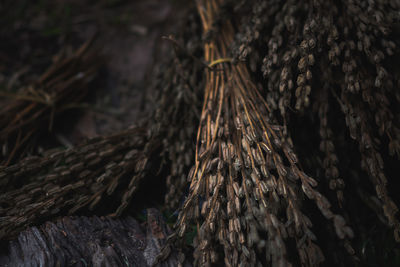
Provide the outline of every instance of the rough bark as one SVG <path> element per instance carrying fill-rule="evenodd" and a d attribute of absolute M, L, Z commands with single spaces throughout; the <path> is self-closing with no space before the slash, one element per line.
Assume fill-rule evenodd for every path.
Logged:
<path fill-rule="evenodd" d="M 21 232 L 16 240 L 10 241 L 7 253 L 0 255 L 0 266 L 118 266 L 152 266 L 156 257 L 160 252 L 170 232 L 159 211 L 155 209 L 147 209 L 147 222 L 143 225 L 139 224 L 136 220 L 131 217 L 113 219 L 106 217 L 65 217 L 53 222 L 49 222 L 37 227 L 33 227 Z M 177 253 L 157 266 L 178 266 Z"/>

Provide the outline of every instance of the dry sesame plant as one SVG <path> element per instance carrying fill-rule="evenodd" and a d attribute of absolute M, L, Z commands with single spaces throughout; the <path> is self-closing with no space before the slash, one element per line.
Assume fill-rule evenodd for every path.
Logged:
<path fill-rule="evenodd" d="M 200 84 L 198 72 L 202 71 L 202 67 L 186 56 L 174 55 L 173 50 L 166 56 L 168 65 L 160 65 L 154 70 L 155 76 L 153 85 L 159 94 L 156 98 L 155 111 L 151 118 L 140 126 L 133 126 L 128 130 L 107 136 L 98 136 L 70 149 L 56 149 L 45 151 L 44 156 L 31 156 L 23 158 L 11 166 L 0 166 L 0 239 L 11 239 L 27 226 L 36 225 L 57 216 L 77 214 L 95 214 L 119 216 L 127 210 L 142 180 L 149 181 L 154 184 L 160 177 L 160 183 L 156 189 L 162 192 L 167 184 L 166 202 L 171 209 L 176 208 L 186 189 L 186 173 L 190 167 L 194 149 L 192 142 L 195 133 L 194 129 L 199 117 L 197 105 L 198 98 L 195 87 Z M 190 15 L 186 24 L 188 28 L 176 42 L 184 43 L 188 40 L 188 32 L 198 31 L 199 25 L 194 16 Z M 191 42 L 185 43 L 185 51 L 176 51 L 197 55 L 202 44 L 195 38 L 191 38 Z M 150 199 L 155 197 L 147 193 Z"/>
<path fill-rule="evenodd" d="M 194 142 L 196 135 L 196 129 L 200 116 L 202 85 L 204 82 L 202 76 L 204 66 L 198 60 L 202 55 L 201 26 L 198 22 L 198 18 L 192 14 L 188 17 L 183 30 L 177 40 L 169 36 L 167 40 L 172 41 L 173 50 L 174 52 L 164 64 L 158 66 L 155 70 L 157 77 L 153 86 L 160 95 L 155 98 L 155 105 L 154 122 L 151 126 L 151 132 L 162 139 L 163 147 L 161 150 L 162 164 L 164 170 L 166 185 L 165 205 L 170 209 L 176 209 L 179 205 L 187 189 L 187 174 L 193 163 L 194 153 Z"/>
<path fill-rule="evenodd" d="M 329 265 L 348 266 L 384 265 L 392 260 L 391 248 L 399 253 L 398 244 L 390 247 L 391 242 L 399 238 L 398 204 L 400 191 L 396 179 L 399 171 L 400 141 L 399 122 L 400 56 L 400 4 L 398 0 L 299 1 L 257 0 L 242 1 L 226 0 L 196 0 L 197 14 L 189 15 L 179 35 L 164 38 L 171 49 L 164 64 L 158 64 L 151 78 L 157 93 L 153 114 L 141 125 L 120 133 L 91 140 L 69 150 L 49 151 L 42 157 L 27 157 L 8 167 L 0 167 L 0 238 L 11 238 L 27 226 L 67 214 L 123 215 L 131 213 L 129 207 L 139 205 L 133 201 L 145 182 L 152 184 L 151 193 L 161 187 L 165 201 L 163 205 L 172 213 L 178 208 L 179 213 L 175 226 L 176 231 L 160 256 L 163 260 L 176 246 L 184 252 L 193 245 L 194 265 L 199 266 L 309 266 Z M 185 257 L 179 252 L 178 258 L 182 265 Z M 196 237 L 188 242 L 188 236 L 194 233 Z M 145 193 L 153 199 L 155 194 Z"/>
<path fill-rule="evenodd" d="M 332 105 L 338 105 L 341 110 L 351 138 L 359 144 L 361 168 L 369 177 L 378 198 L 373 198 L 382 208 L 376 212 L 385 214 L 384 222 L 394 229 L 394 235 L 397 240 L 400 226 L 397 216 L 398 208 L 389 196 L 381 151 L 392 156 L 398 156 L 399 143 L 398 114 L 392 112 L 400 99 L 397 91 L 399 84 L 398 67 L 393 67 L 392 75 L 387 66 L 394 62 L 389 58 L 399 53 L 396 44 L 391 38 L 399 40 L 390 27 L 398 20 L 399 4 L 395 1 L 350 2 L 334 3 L 330 1 L 252 1 L 233 4 L 229 1 L 205 0 L 196 2 L 206 38 L 204 46 L 204 60 L 210 64 L 205 70 L 204 102 L 198 131 L 194 165 L 188 175 L 190 188 L 176 224 L 178 236 L 182 238 L 194 222 L 197 229 L 194 255 L 196 264 L 202 266 L 223 262 L 228 266 L 251 266 L 268 263 L 274 266 L 287 266 L 293 263 L 309 266 L 319 265 L 325 259 L 312 228 L 312 222 L 302 208 L 304 196 L 313 201 L 325 218 L 330 220 L 337 238 L 350 256 L 355 253 L 350 241 L 354 235 L 343 216 L 332 212 L 330 201 L 316 189 L 318 182 L 304 173 L 294 152 L 290 122 L 303 116 L 315 116 L 319 124 L 315 130 L 320 136 L 321 161 L 314 168 L 322 169 L 328 182 L 322 181 L 322 191 L 326 185 L 335 192 L 336 209 L 348 217 L 349 210 L 343 212 L 345 179 L 340 176 L 335 142 L 341 142 L 333 136 Z M 238 16 L 225 16 L 228 8 L 237 12 Z M 252 81 L 254 77 L 267 86 L 256 86 Z M 263 42 L 269 47 L 263 51 Z M 239 33 L 233 25 L 238 25 Z M 310 104 L 315 112 L 310 112 Z M 381 148 L 382 143 L 389 147 Z"/>
<path fill-rule="evenodd" d="M 343 217 L 332 212 L 328 200 L 315 189 L 317 182 L 298 168 L 296 156 L 292 149 L 292 143 L 286 137 L 266 102 L 260 94 L 259 90 L 251 81 L 251 77 L 244 63 L 232 65 L 228 48 L 234 37 L 234 29 L 231 23 L 227 20 L 204 47 L 205 58 L 211 69 L 206 70 L 205 96 L 197 136 L 195 163 L 188 176 L 191 182 L 188 196 L 178 219 L 178 234 L 182 237 L 191 221 L 196 221 L 198 229 L 197 244 L 195 254 L 196 264 L 205 265 L 218 262 L 218 245 L 222 248 L 225 256 L 224 261 L 227 266 L 252 265 L 264 262 L 258 256 L 260 251 L 264 251 L 268 260 L 275 266 L 288 266 L 285 244 L 287 239 L 294 239 L 302 265 L 313 266 L 322 262 L 323 256 L 318 246 L 314 243 L 315 237 L 311 229 L 312 223 L 301 209 L 301 192 L 314 201 L 326 218 L 331 220 L 335 227 L 338 236 L 342 239 L 354 236 L 353 232 L 346 224 Z M 198 1 L 197 3 L 204 31 L 208 32 L 212 27 L 221 3 L 217 1 Z M 260 236 L 266 237 L 263 241 Z"/>
<path fill-rule="evenodd" d="M 391 59 L 398 50 L 394 41 L 396 33 L 392 27 L 398 20 L 399 1 L 352 1 L 348 3 L 334 4 L 329 1 L 317 1 L 301 4 L 289 1 L 271 14 L 275 23 L 272 30 L 272 35 L 268 42 L 268 52 L 264 58 L 262 66 L 268 85 L 269 103 L 278 110 L 284 119 L 290 103 L 295 103 L 294 109 L 301 111 L 310 104 L 310 97 L 314 98 L 314 110 L 318 112 L 320 140 L 320 149 L 325 154 L 323 165 L 326 177 L 330 179 L 330 188 L 337 190 L 338 201 L 343 202 L 343 189 L 344 181 L 339 176 L 337 165 L 338 161 L 335 151 L 335 145 L 332 140 L 332 113 L 328 117 L 329 103 L 334 102 L 340 106 L 351 138 L 357 141 L 360 151 L 362 168 L 368 175 L 376 188 L 376 192 L 384 207 L 387 218 L 398 234 L 399 224 L 394 215 L 397 211 L 397 207 L 388 196 L 386 188 L 387 179 L 383 170 L 383 162 L 380 150 L 387 151 L 381 144 L 387 145 L 390 156 L 399 156 L 399 137 L 398 121 L 392 111 L 396 110 L 396 101 L 400 100 L 396 88 L 398 88 L 398 70 Z M 308 16 L 302 17 L 295 14 L 308 12 Z M 284 15 L 285 20 L 277 22 Z M 310 93 L 315 89 L 315 93 Z"/>
<path fill-rule="evenodd" d="M 15 165 L 0 168 L 1 190 L 0 201 L 1 207 L 0 212 L 2 219 L 0 223 L 0 239 L 13 237 L 28 225 L 39 223 L 57 215 L 74 214 L 83 208 L 89 211 L 96 209 L 98 204 L 107 196 L 110 198 L 115 197 L 120 201 L 110 201 L 109 206 L 103 203 L 101 210 L 114 209 L 112 216 L 118 216 L 128 205 L 133 193 L 136 189 L 137 183 L 142 177 L 147 163 L 146 153 L 150 153 L 155 147 L 153 142 L 146 146 L 146 132 L 140 128 L 134 128 L 130 130 L 109 136 L 92 139 L 72 149 L 65 150 L 47 151 L 44 157 L 33 156 L 24 158 Z"/>
<path fill-rule="evenodd" d="M 257 66 L 262 68 L 266 100 L 273 112 L 279 114 L 288 127 L 293 120 L 306 120 L 313 121 L 320 138 L 320 164 L 310 164 L 309 168 L 321 170 L 329 188 L 335 191 L 339 207 L 344 205 L 345 197 L 344 190 L 346 182 L 355 187 L 347 190 L 361 198 L 370 206 L 367 199 L 373 200 L 378 208 L 373 208 L 378 214 L 386 217 L 383 221 L 394 230 L 394 237 L 399 240 L 398 208 L 388 193 L 388 182 L 396 186 L 394 178 L 396 172 L 390 169 L 397 164 L 399 157 L 399 79 L 399 68 L 396 62 L 399 58 L 399 1 L 287 1 L 283 3 L 276 1 L 256 1 L 251 10 L 253 16 L 245 17 L 236 39 L 235 54 L 239 60 L 247 60 L 254 71 Z M 338 153 L 352 157 L 354 161 L 360 161 L 350 167 L 346 166 L 348 159 L 338 157 Z M 294 139 L 299 131 L 295 130 L 289 133 Z M 260 49 L 262 43 L 268 44 L 267 50 Z M 375 197 L 372 190 L 366 189 L 365 184 L 374 188 Z M 347 215 L 356 217 L 350 209 Z M 358 174 L 350 173 L 350 169 L 357 170 Z M 353 151 L 358 146 L 359 154 Z M 389 169 L 384 167 L 385 163 L 389 165 Z"/>
<path fill-rule="evenodd" d="M 16 159 L 26 156 L 35 145 L 36 140 L 39 134 L 46 128 L 51 131 L 55 120 L 62 114 L 72 106 L 80 103 L 90 91 L 89 82 L 93 80 L 101 63 L 99 56 L 94 51 L 95 49 L 91 46 L 93 39 L 84 44 L 71 55 L 66 55 L 61 52 L 57 55 L 57 59 L 41 77 L 33 84 L 25 87 L 16 93 L 4 91 L 0 91 L 0 97 L 8 97 L 10 101 L 0 109 L 0 142 L 2 149 L 0 156 L 0 165 L 6 166 L 16 162 Z"/>

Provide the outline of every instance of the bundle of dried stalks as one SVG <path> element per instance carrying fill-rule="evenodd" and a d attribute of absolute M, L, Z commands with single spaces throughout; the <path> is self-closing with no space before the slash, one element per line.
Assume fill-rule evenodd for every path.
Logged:
<path fill-rule="evenodd" d="M 168 67 L 162 66 L 155 85 L 161 94 L 156 104 L 156 112 L 145 127 L 91 141 L 74 149 L 40 159 L 28 158 L 15 165 L 0 170 L 0 179 L 4 189 L 0 202 L 0 238 L 15 235 L 25 226 L 45 219 L 97 205 L 107 207 L 118 216 L 127 207 L 140 181 L 166 177 L 167 192 L 165 205 L 175 209 L 189 186 L 189 192 L 180 212 L 175 237 L 181 237 L 195 227 L 197 234 L 194 257 L 197 265 L 225 264 L 229 266 L 292 265 L 317 266 L 326 258 L 338 265 L 354 264 L 355 257 L 370 259 L 363 250 L 368 242 L 373 244 L 375 252 L 379 249 L 375 239 L 366 239 L 371 225 L 383 232 L 386 224 L 399 233 L 399 223 L 394 193 L 396 180 L 400 139 L 399 125 L 400 71 L 395 62 L 400 59 L 399 2 L 394 0 L 350 1 L 269 1 L 197 0 L 200 22 L 190 18 L 182 37 L 173 42 L 177 54 Z M 203 102 L 200 114 L 198 91 L 202 89 Z M 150 175 L 149 169 L 163 169 L 156 175 Z M 207 66 L 199 59 L 202 52 Z M 199 32 L 200 24 L 203 29 L 203 37 Z M 105 197 L 109 191 L 112 198 Z"/>
<path fill-rule="evenodd" d="M 206 38 L 204 52 L 205 60 L 210 63 L 206 71 L 204 101 L 197 137 L 195 162 L 189 173 L 190 188 L 176 224 L 178 237 L 182 237 L 194 224 L 197 229 L 194 254 L 197 265 L 208 266 L 213 263 L 224 263 L 228 266 L 252 266 L 269 263 L 275 266 L 290 266 L 290 262 L 307 266 L 315 266 L 323 262 L 324 256 L 311 229 L 312 223 L 309 216 L 301 207 L 304 196 L 313 201 L 325 218 L 331 221 L 333 230 L 350 255 L 355 253 L 349 241 L 355 235 L 344 217 L 333 212 L 330 201 L 316 189 L 317 181 L 305 174 L 299 166 L 297 157 L 293 150 L 292 132 L 288 132 L 288 110 L 293 103 L 296 110 L 305 111 L 313 99 L 320 121 L 321 151 L 325 153 L 323 166 L 331 188 L 335 189 L 339 205 L 343 204 L 343 179 L 339 178 L 332 134 L 327 116 L 330 98 L 337 99 L 344 113 L 351 137 L 360 143 L 362 169 L 368 173 L 375 188 L 387 220 L 397 236 L 400 226 L 396 215 L 398 208 L 389 196 L 386 188 L 387 180 L 383 170 L 383 161 L 378 148 L 378 140 L 373 131 L 371 119 L 375 118 L 381 136 L 389 137 L 389 152 L 392 156 L 398 149 L 399 140 L 398 119 L 392 112 L 393 106 L 387 97 L 391 95 L 399 101 L 398 92 L 391 90 L 398 85 L 399 75 L 391 75 L 383 66 L 385 55 L 395 53 L 396 46 L 387 34 L 389 24 L 394 18 L 394 13 L 388 11 L 386 20 L 380 15 L 388 7 L 378 1 L 374 2 L 366 14 L 359 20 L 344 14 L 343 18 L 335 19 L 340 5 L 321 1 L 306 2 L 252 1 L 243 5 L 220 0 L 196 1 Z M 242 11 L 248 20 L 236 37 L 237 57 L 232 60 L 229 48 L 235 39 L 235 29 L 232 24 L 238 21 L 224 17 L 226 8 L 246 6 Z M 370 60 L 375 63 L 377 76 L 372 79 L 365 75 L 370 70 L 358 65 L 359 57 L 351 51 L 357 48 L 353 41 L 346 41 L 354 27 L 357 31 L 358 48 L 365 60 Z M 261 92 L 251 81 L 258 70 L 263 53 L 261 43 L 267 40 L 269 45 L 262 63 L 267 90 Z M 343 79 L 335 80 L 341 50 L 344 54 Z M 365 4 L 353 1 L 348 12 L 360 13 Z M 320 63 L 318 83 L 314 83 L 311 67 Z M 244 58 L 248 55 L 252 76 L 244 63 L 230 64 Z M 339 26 L 343 28 L 343 42 L 337 43 Z M 371 47 L 371 43 L 380 41 L 385 52 L 378 50 L 379 46 Z M 324 39 L 330 48 L 328 55 L 320 53 L 326 51 Z M 312 86 L 318 84 L 315 94 L 311 94 Z M 392 9 L 399 6 L 391 0 Z M 292 97 L 294 83 L 298 86 Z M 223 262 L 219 257 L 222 250 L 224 255 Z M 273 21 L 264 12 L 272 14 Z M 300 28 L 304 24 L 303 36 Z"/>
<path fill-rule="evenodd" d="M 399 1 L 375 1 L 256 1 L 244 6 L 248 15 L 243 16 L 236 38 L 234 53 L 237 59 L 248 61 L 255 74 L 265 76 L 260 80 L 266 85 L 264 94 L 272 112 L 285 121 L 284 128 L 296 143 L 302 133 L 311 134 L 312 129 L 318 134 L 314 135 L 319 141 L 319 147 L 310 142 L 306 153 L 299 143 L 295 144 L 297 151 L 303 151 L 303 163 L 306 156 L 314 161 L 306 166 L 316 176 L 320 176 L 323 187 L 334 191 L 338 204 L 358 229 L 364 228 L 367 222 L 358 222 L 360 214 L 353 203 L 362 198 L 362 203 L 375 211 L 382 221 L 394 230 L 394 236 L 398 241 L 400 226 L 398 216 L 398 206 L 392 198 L 397 198 L 396 181 L 398 160 L 400 155 L 399 104 L 400 69 L 396 63 L 400 57 L 399 42 L 400 32 Z M 314 127 L 302 131 L 305 121 Z M 301 124 L 297 123 L 297 128 L 291 127 L 291 123 L 302 120 Z M 260 49 L 264 44 L 268 44 L 267 49 Z M 359 235 L 367 235 L 361 231 Z"/>
<path fill-rule="evenodd" d="M 26 226 L 42 222 L 53 217 L 81 212 L 105 215 L 119 216 L 125 211 L 141 180 L 145 178 L 153 183 L 158 177 L 167 184 L 166 204 L 172 209 L 177 207 L 187 185 L 186 174 L 190 167 L 194 152 L 193 139 L 195 135 L 194 129 L 199 117 L 197 106 L 198 99 L 196 86 L 200 83 L 199 72 L 204 68 L 186 56 L 179 55 L 180 51 L 175 55 L 170 52 L 168 66 L 160 64 L 155 72 L 154 86 L 159 94 L 155 111 L 151 119 L 142 126 L 108 136 L 92 139 L 76 147 L 66 150 L 46 151 L 44 157 L 25 157 L 13 165 L 0 167 L 0 238 L 12 238 Z M 185 25 L 187 35 L 177 41 L 182 42 L 187 40 L 199 25 L 192 14 Z M 201 43 L 193 37 L 187 51 L 197 56 Z M 162 191 L 166 184 L 157 184 L 157 190 Z"/>
<path fill-rule="evenodd" d="M 133 193 L 137 189 L 137 184 L 143 176 L 148 163 L 146 154 L 152 154 L 160 142 L 149 141 L 144 130 L 140 128 L 134 128 L 130 130 L 105 137 L 98 137 L 76 147 L 72 149 L 57 151 L 47 151 L 48 155 L 44 157 L 28 157 L 9 167 L 1 167 L 0 172 L 1 193 L 0 200 L 0 239 L 13 237 L 27 225 L 38 223 L 57 215 L 72 214 L 83 208 L 93 210 L 103 200 L 102 213 L 116 211 L 111 215 L 118 216 L 128 205 Z M 112 196 L 108 204 L 103 204 L 106 196 Z"/>
<path fill-rule="evenodd" d="M 47 128 L 51 132 L 55 120 L 60 115 L 75 105 L 80 103 L 89 92 L 88 84 L 96 74 L 101 62 L 91 45 L 93 41 L 92 38 L 71 55 L 61 53 L 51 67 L 33 84 L 27 87 L 23 88 L 15 94 L 4 91 L 0 92 L 0 96 L 7 97 L 11 100 L 0 109 L 0 143 L 2 147 L 2 152 L 0 156 L 0 165 L 6 166 L 17 161 L 17 159 L 27 155 L 27 150 L 29 142 L 34 141 L 38 134 Z"/>
<path fill-rule="evenodd" d="M 181 201 L 183 196 L 187 190 L 187 173 L 193 163 L 195 146 L 193 141 L 196 135 L 196 127 L 200 118 L 201 98 L 202 73 L 204 66 L 191 57 L 192 55 L 201 56 L 202 50 L 202 43 L 199 36 L 192 36 L 193 32 L 200 32 L 200 26 L 193 15 L 188 21 L 184 32 L 179 40 L 173 40 L 175 45 L 179 43 L 179 47 L 175 47 L 176 51 L 176 55 L 168 63 L 169 66 L 161 65 L 157 72 L 160 74 L 156 81 L 155 88 L 161 94 L 156 104 L 157 108 L 154 115 L 155 122 L 152 126 L 152 132 L 163 140 L 163 146 L 161 154 L 165 167 L 167 192 L 165 196 L 165 205 L 171 209 L 176 209 Z M 185 44 L 185 47 L 181 47 L 180 43 Z"/>

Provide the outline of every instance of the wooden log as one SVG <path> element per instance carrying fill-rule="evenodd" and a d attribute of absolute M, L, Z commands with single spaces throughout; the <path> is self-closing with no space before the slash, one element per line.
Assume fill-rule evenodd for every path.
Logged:
<path fill-rule="evenodd" d="M 170 231 L 164 221 L 160 212 L 155 209 L 147 209 L 147 222 L 141 225 L 131 217 L 116 219 L 105 217 L 64 217 L 54 222 L 47 222 L 43 225 L 31 227 L 20 233 L 17 239 L 10 241 L 6 252 L 0 253 L 0 266 L 118 266 L 152 266 L 165 243 Z M 172 257 L 157 266 L 179 266 L 177 253 L 173 253 Z M 191 266 L 187 262 L 184 266 Z"/>

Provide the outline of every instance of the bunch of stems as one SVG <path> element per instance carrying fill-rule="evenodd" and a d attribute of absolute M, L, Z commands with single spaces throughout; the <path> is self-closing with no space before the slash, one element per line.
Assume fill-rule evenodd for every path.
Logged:
<path fill-rule="evenodd" d="M 343 217 L 332 212 L 328 200 L 315 189 L 317 182 L 302 171 L 298 166 L 297 157 L 282 130 L 256 86 L 252 82 L 245 63 L 230 64 L 228 46 L 232 43 L 234 36 L 234 29 L 230 21 L 224 21 L 220 29 L 204 46 L 204 56 L 211 69 L 206 69 L 204 100 L 197 136 L 195 163 L 188 176 L 190 183 L 189 193 L 184 203 L 176 225 L 178 236 L 182 237 L 192 223 L 196 223 L 197 231 L 196 249 L 194 254 L 197 264 L 202 266 L 220 262 L 217 251 L 224 250 L 224 263 L 228 266 L 252 266 L 269 261 L 274 266 L 289 266 L 290 262 L 287 255 L 287 240 L 294 240 L 301 264 L 308 266 L 314 266 L 322 262 L 324 258 L 320 249 L 315 242 L 316 238 L 311 229 L 312 223 L 300 207 L 303 194 L 312 199 L 325 217 L 331 220 L 339 238 L 345 240 L 353 237 L 353 231 L 346 223 Z M 219 16 L 221 0 L 197 1 L 197 6 L 202 22 L 204 32 L 211 31 L 215 18 Z"/>

